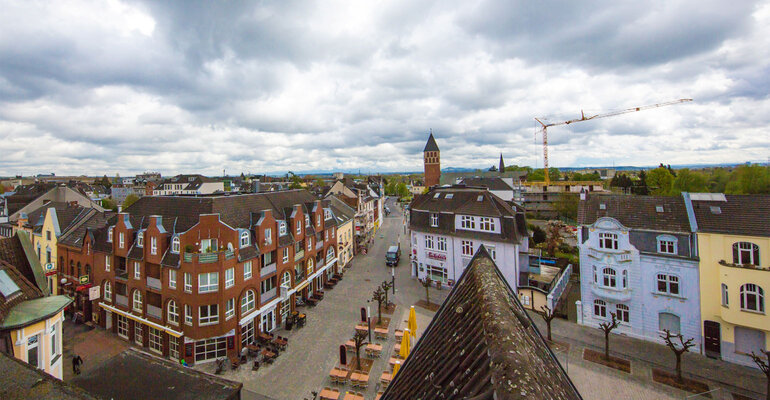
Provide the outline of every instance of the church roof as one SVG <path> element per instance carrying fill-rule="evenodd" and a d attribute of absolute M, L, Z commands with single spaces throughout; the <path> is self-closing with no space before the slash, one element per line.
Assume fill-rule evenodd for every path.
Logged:
<path fill-rule="evenodd" d="M 439 149 L 433 135 L 432 136 L 432 132 L 429 137 L 423 152 L 434 151 L 439 151 Z"/>

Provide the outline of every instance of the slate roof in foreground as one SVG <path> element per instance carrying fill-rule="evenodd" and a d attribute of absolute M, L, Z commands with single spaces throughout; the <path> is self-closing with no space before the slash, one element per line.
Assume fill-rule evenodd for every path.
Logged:
<path fill-rule="evenodd" d="M 382 400 L 411 399 L 474 399 L 478 400 L 541 399 L 581 399 L 580 395 L 562 368 L 487 252 L 481 247 L 432 321 L 401 369 L 383 395 Z"/>

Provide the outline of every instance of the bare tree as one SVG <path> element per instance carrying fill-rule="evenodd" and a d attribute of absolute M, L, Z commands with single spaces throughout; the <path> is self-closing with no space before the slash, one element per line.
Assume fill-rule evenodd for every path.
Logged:
<path fill-rule="evenodd" d="M 676 357 L 676 372 L 678 381 L 683 381 L 681 366 L 681 360 L 682 354 L 688 352 L 690 348 L 695 346 L 693 338 L 685 340 L 682 334 L 673 335 L 668 329 L 664 329 L 663 331 L 665 335 L 660 335 L 660 336 L 668 347 L 673 351 Z M 678 339 L 679 343 L 675 343 L 673 339 Z"/>
<path fill-rule="evenodd" d="M 762 359 L 761 357 L 757 355 L 753 352 L 749 355 L 761 371 L 765 373 L 767 385 L 766 390 L 766 399 L 770 400 L 770 351 L 766 350 L 759 350 L 767 359 L 767 361 Z"/>
<path fill-rule="evenodd" d="M 547 327 L 547 339 L 552 342 L 551 325 L 551 321 L 554 319 L 555 315 L 551 309 L 547 306 L 541 306 L 542 311 L 543 312 L 539 313 L 546 323 Z"/>
<path fill-rule="evenodd" d="M 378 305 L 378 317 L 377 324 L 381 323 L 381 311 L 383 302 L 385 302 L 386 294 L 381 287 L 377 287 L 377 288 L 373 293 L 373 295 L 372 300 L 376 301 Z"/>
<path fill-rule="evenodd" d="M 390 303 L 388 299 L 388 291 L 393 287 L 393 283 L 388 281 L 383 281 L 381 285 L 381 286 L 385 293 L 385 303 L 386 307 L 390 305 Z"/>
<path fill-rule="evenodd" d="M 361 370 L 360 359 L 360 348 L 368 344 L 369 343 L 365 341 L 367 337 L 367 332 L 363 331 L 359 331 L 357 330 L 353 338 L 355 346 L 356 354 L 356 370 Z"/>
<path fill-rule="evenodd" d="M 429 290 L 432 284 L 432 280 L 428 277 L 426 276 L 425 280 L 421 282 L 426 291 L 426 301 L 428 305 L 430 305 Z"/>
<path fill-rule="evenodd" d="M 616 313 L 611 313 L 611 322 L 604 322 L 599 325 L 599 329 L 604 332 L 605 340 L 605 359 L 609 361 L 609 339 L 611 331 L 615 329 L 619 325 L 619 321 L 617 320 Z"/>

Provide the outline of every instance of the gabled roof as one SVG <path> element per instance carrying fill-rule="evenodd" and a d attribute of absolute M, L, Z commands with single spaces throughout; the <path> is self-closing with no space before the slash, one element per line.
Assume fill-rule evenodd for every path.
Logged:
<path fill-rule="evenodd" d="M 439 151 L 439 149 L 432 133 L 431 133 L 429 137 L 423 152 L 434 151 Z"/>
<path fill-rule="evenodd" d="M 690 197 L 699 232 L 721 233 L 726 234 L 770 237 L 770 195 L 724 195 L 724 201 L 710 199 L 706 200 L 697 200 L 707 197 L 692 193 Z"/>
<path fill-rule="evenodd" d="M 87 213 L 80 218 L 65 231 L 63 231 L 61 236 L 58 240 L 59 244 L 65 245 L 78 248 L 82 247 L 86 232 L 97 230 L 107 226 L 107 221 L 116 214 L 112 212 L 102 212 L 91 208 Z M 95 241 L 95 249 L 99 241 Z"/>
<path fill-rule="evenodd" d="M 517 213 L 510 205 L 489 191 L 485 188 L 477 187 L 469 187 L 462 185 L 455 185 L 450 187 L 441 187 L 435 188 L 423 195 L 416 196 L 411 205 L 411 210 L 418 210 L 438 212 L 451 212 L 470 215 L 498 217 L 507 215 L 512 216 Z"/>
<path fill-rule="evenodd" d="M 610 217 L 615 219 L 627 228 L 674 232 L 690 232 L 690 226 L 684 201 L 681 196 L 647 196 L 625 195 L 597 195 L 587 194 L 587 199 L 578 202 L 578 224 L 583 225 L 591 225 L 598 219 L 602 217 Z"/>
<path fill-rule="evenodd" d="M 498 400 L 519 399 L 581 399 L 580 395 L 548 346 L 494 262 L 482 245 L 436 314 L 391 384 L 387 388 L 381 400 L 412 399 L 494 399 Z"/>
<path fill-rule="evenodd" d="M 468 178 L 463 178 L 462 183 L 468 186 L 480 187 L 484 187 L 490 190 L 497 191 L 509 191 L 513 189 L 511 186 L 502 179 L 498 177 L 466 177 Z"/>
<path fill-rule="evenodd" d="M 3 376 L 3 384 L 0 390 L 0 398 L 7 399 L 63 400 L 97 400 L 98 398 L 75 386 L 64 382 L 41 370 L 37 369 L 29 364 L 0 352 L 0 376 Z"/>

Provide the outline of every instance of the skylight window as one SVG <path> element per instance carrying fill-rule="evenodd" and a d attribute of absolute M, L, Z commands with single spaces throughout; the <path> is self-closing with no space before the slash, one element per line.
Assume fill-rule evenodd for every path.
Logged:
<path fill-rule="evenodd" d="M 606 210 L 606 204 L 602 203 L 599 204 L 599 209 L 602 210 Z"/>
<path fill-rule="evenodd" d="M 434 199 L 438 199 L 440 197 L 441 193 L 437 193 L 434 195 Z"/>
<path fill-rule="evenodd" d="M 664 207 L 660 205 L 659 205 L 657 206 L 656 207 L 656 212 L 660 213 L 664 212 Z"/>
<path fill-rule="evenodd" d="M 0 273 L 0 294 L 2 294 L 5 299 L 7 299 L 16 293 L 20 292 L 20 289 L 16 283 L 10 277 L 4 269 Z"/>
<path fill-rule="evenodd" d="M 710 206 L 710 210 L 712 214 L 721 214 L 721 208 L 718 206 Z"/>
<path fill-rule="evenodd" d="M 477 198 L 478 203 L 479 202 L 483 201 L 483 197 L 484 197 L 483 195 L 479 195 Z"/>
<path fill-rule="evenodd" d="M 453 197 L 453 193 L 448 193 L 447 195 L 446 193 L 445 199 L 452 199 Z"/>

